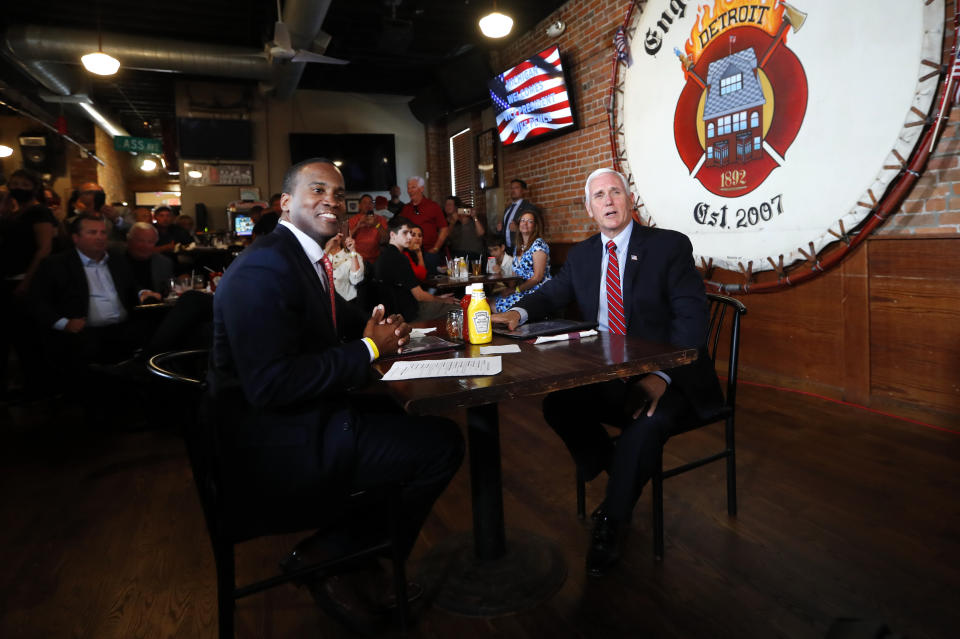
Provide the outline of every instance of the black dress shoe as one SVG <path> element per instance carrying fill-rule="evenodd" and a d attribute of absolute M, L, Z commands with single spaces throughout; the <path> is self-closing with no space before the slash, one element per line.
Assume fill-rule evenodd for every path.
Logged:
<path fill-rule="evenodd" d="M 364 636 L 372 636 L 380 632 L 384 627 L 384 619 L 377 611 L 372 609 L 358 593 L 354 585 L 342 576 L 332 576 L 319 579 L 310 584 L 310 592 L 319 608 L 355 633 Z"/>
<path fill-rule="evenodd" d="M 596 517 L 591 537 L 591 541 L 586 558 L 586 571 L 589 576 L 598 577 L 605 575 L 619 560 L 622 534 L 625 527 L 605 513 L 602 513 Z"/>
<path fill-rule="evenodd" d="M 591 521 L 596 522 L 603 518 L 607 518 L 607 514 L 605 510 L 605 503 L 601 502 L 593 512 L 590 517 Z"/>
<path fill-rule="evenodd" d="M 307 564 L 304 560 L 302 555 L 295 550 L 279 561 L 279 567 L 282 573 L 288 575 L 304 568 Z M 298 587 L 302 587 L 315 577 L 315 573 L 311 572 L 291 579 L 291 582 Z"/>

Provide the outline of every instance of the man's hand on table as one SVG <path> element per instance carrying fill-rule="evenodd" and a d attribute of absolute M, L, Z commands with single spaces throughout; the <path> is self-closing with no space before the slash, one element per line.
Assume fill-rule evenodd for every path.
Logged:
<path fill-rule="evenodd" d="M 661 376 L 649 374 L 642 377 L 631 385 L 629 390 L 626 409 L 633 419 L 638 419 L 641 414 L 645 412 L 648 417 L 653 416 L 659 401 L 667 387 L 667 383 Z"/>
<path fill-rule="evenodd" d="M 85 318 L 72 318 L 74 319 L 69 319 L 63 329 L 65 332 L 75 334 L 81 332 L 85 327 Z"/>
<path fill-rule="evenodd" d="M 509 310 L 502 313 L 495 313 L 491 315 L 491 321 L 496 324 L 506 325 L 509 330 L 515 330 L 520 323 L 521 319 L 520 313 L 514 310 Z"/>
<path fill-rule="evenodd" d="M 400 347 L 409 341 L 410 326 L 404 322 L 403 317 L 398 314 L 386 316 L 383 305 L 377 305 L 373 310 L 371 317 L 368 321 L 362 336 L 372 338 L 381 356 L 397 353 Z"/>

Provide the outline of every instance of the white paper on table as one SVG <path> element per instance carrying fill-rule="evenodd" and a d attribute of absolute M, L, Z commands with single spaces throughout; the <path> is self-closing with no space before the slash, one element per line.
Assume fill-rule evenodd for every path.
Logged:
<path fill-rule="evenodd" d="M 584 338 L 598 335 L 597 331 L 593 329 L 585 331 L 581 331 L 578 333 L 570 333 L 548 336 L 543 336 L 536 338 L 534 344 L 538 344 L 552 342 L 569 340 L 575 338 L 571 336 L 577 336 L 580 338 Z"/>
<path fill-rule="evenodd" d="M 453 377 L 486 376 L 499 374 L 502 370 L 501 356 L 465 358 L 456 358 L 436 360 L 396 361 L 381 379 L 388 381 L 442 377 Z"/>
<path fill-rule="evenodd" d="M 412 328 L 410 333 L 411 337 L 420 337 L 425 335 L 436 330 L 436 327 L 429 328 Z"/>
<path fill-rule="evenodd" d="M 480 346 L 480 351 L 481 355 L 505 354 L 508 353 L 517 353 L 522 352 L 518 344 L 510 344 L 508 345 L 498 345 Z"/>

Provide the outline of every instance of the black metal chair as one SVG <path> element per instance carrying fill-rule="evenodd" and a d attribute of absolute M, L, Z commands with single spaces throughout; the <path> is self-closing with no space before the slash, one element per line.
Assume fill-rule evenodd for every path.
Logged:
<path fill-rule="evenodd" d="M 390 512 L 389 538 L 364 548 L 358 552 L 317 563 L 238 587 L 235 578 L 235 545 L 253 538 L 319 529 L 323 523 L 315 518 L 323 515 L 304 513 L 303 517 L 279 523 L 264 520 L 240 501 L 231 499 L 230 486 L 224 480 L 224 449 L 220 444 L 215 408 L 204 406 L 206 386 L 205 380 L 209 354 L 206 348 L 162 353 L 149 358 L 148 367 L 152 373 L 177 385 L 183 392 L 182 398 L 190 409 L 185 416 L 183 432 L 197 489 L 214 553 L 217 576 L 219 638 L 234 638 L 234 616 L 236 600 L 286 583 L 300 581 L 317 573 L 336 574 L 336 570 L 354 565 L 358 562 L 391 551 L 399 630 L 405 632 L 408 621 L 407 588 L 404 559 L 400 554 L 396 542 L 396 512 Z M 317 506 L 313 511 L 326 513 L 369 496 L 364 491 L 332 499 L 330 504 Z M 399 485 L 386 498 L 391 507 L 399 503 Z"/>
<path fill-rule="evenodd" d="M 657 560 L 662 560 L 664 554 L 663 489 L 663 480 L 686 472 L 721 459 L 726 459 L 727 501 L 728 515 L 736 515 L 737 509 L 735 463 L 735 410 L 739 355 L 740 319 L 748 310 L 738 299 L 717 294 L 707 293 L 709 304 L 709 322 L 706 342 L 710 358 L 716 367 L 718 351 L 722 345 L 729 349 L 727 366 L 725 399 L 723 405 L 713 414 L 707 418 L 688 425 L 676 434 L 687 432 L 722 421 L 725 425 L 725 446 L 719 452 L 667 470 L 662 469 L 662 454 L 651 480 L 652 490 L 653 539 L 654 555 Z M 578 466 L 576 473 L 577 503 L 577 514 L 580 519 L 585 519 L 585 483 L 582 471 Z"/>

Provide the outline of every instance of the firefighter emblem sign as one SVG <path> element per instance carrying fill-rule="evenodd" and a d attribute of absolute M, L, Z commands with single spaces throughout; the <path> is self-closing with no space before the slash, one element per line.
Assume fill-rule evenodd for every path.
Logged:
<path fill-rule="evenodd" d="M 696 255 L 733 270 L 752 261 L 754 270 L 769 269 L 777 257 L 788 264 L 802 257 L 811 242 L 817 250 L 834 240 L 841 221 L 851 230 L 865 217 L 908 157 L 917 141 L 937 88 L 938 75 L 929 72 L 940 65 L 944 16 L 943 0 L 790 0 L 712 0 L 708 1 L 652 0 L 629 9 L 623 32 L 629 45 L 620 49 L 621 61 L 615 74 L 611 123 L 615 153 L 622 170 L 630 176 L 643 220 L 690 235 Z"/>

